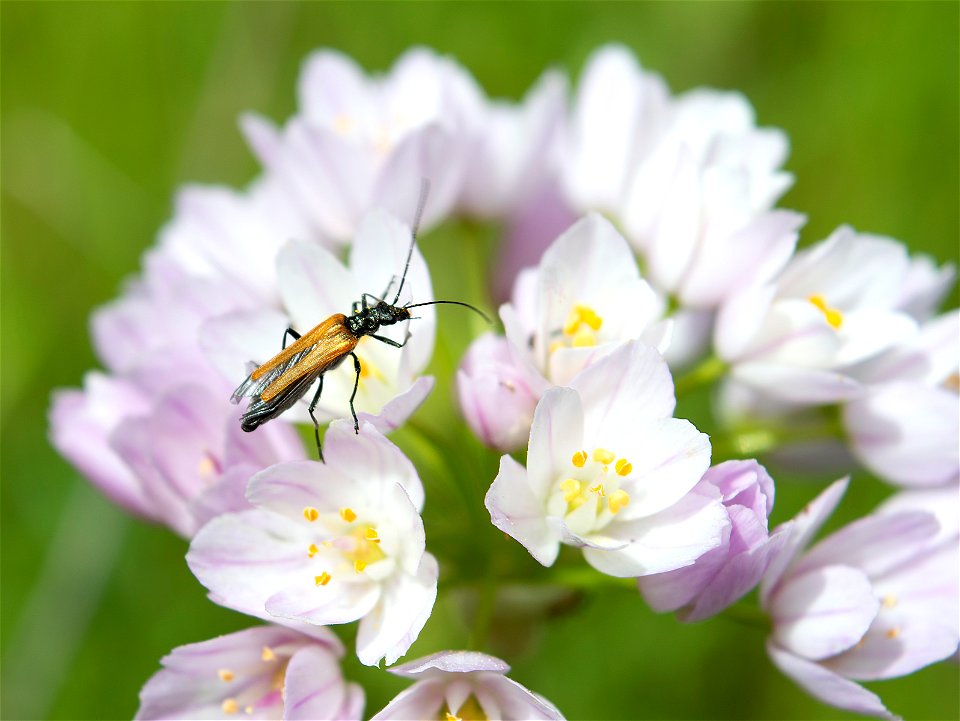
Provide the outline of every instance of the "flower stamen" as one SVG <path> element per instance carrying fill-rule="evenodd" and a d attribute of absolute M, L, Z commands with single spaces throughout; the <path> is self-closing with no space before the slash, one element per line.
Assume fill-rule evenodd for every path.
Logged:
<path fill-rule="evenodd" d="M 226 714 L 236 714 L 239 710 L 239 705 L 234 698 L 228 698 L 223 701 L 221 705 L 221 710 Z"/>
<path fill-rule="evenodd" d="M 329 583 L 332 578 L 330 574 L 325 571 L 319 575 L 314 577 L 315 585 L 320 586 L 325 586 Z"/>
<path fill-rule="evenodd" d="M 811 294 L 807 300 L 822 312 L 828 324 L 836 330 L 840 328 L 843 322 L 843 314 L 838 309 L 829 307 L 822 295 L 816 294 Z"/>
<path fill-rule="evenodd" d="M 310 506 L 308 506 L 303 509 L 303 514 L 305 519 L 310 522 L 315 522 L 319 517 L 319 512 L 317 508 Z"/>
<path fill-rule="evenodd" d="M 228 669 L 223 668 L 218 670 L 218 676 L 222 682 L 229 682 L 233 680 L 235 676 L 234 672 Z"/>
<path fill-rule="evenodd" d="M 355 512 L 351 508 L 347 507 L 342 507 L 344 508 L 340 508 L 339 513 L 341 519 L 348 523 L 352 523 L 357 517 Z"/>
<path fill-rule="evenodd" d="M 621 510 L 629 504 L 630 500 L 629 494 L 621 489 L 619 489 L 611 494 L 608 500 L 608 507 L 611 513 L 615 515 Z"/>

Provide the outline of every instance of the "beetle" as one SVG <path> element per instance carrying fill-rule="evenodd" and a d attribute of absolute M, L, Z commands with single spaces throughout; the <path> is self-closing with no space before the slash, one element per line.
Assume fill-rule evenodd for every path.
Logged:
<path fill-rule="evenodd" d="M 251 397 L 251 402 L 240 418 L 242 430 L 249 432 L 282 414 L 303 397 L 316 380 L 320 383 L 307 409 L 315 427 L 315 436 L 319 459 L 323 461 L 318 422 L 314 412 L 322 394 L 324 374 L 338 367 L 348 356 L 352 358 L 356 376 L 349 403 L 356 433 L 359 433 L 359 423 L 354 404 L 361 373 L 361 362 L 354 350 L 362 337 L 366 336 L 401 349 L 410 337 L 409 327 L 403 343 L 377 334 L 379 328 L 415 319 L 409 309 L 428 305 L 443 304 L 459 305 L 477 312 L 490 324 L 490 319 L 480 310 L 466 303 L 450 300 L 444 300 L 398 305 L 411 260 L 419 224 L 430 183 L 423 180 L 404 271 L 392 302 L 385 301 L 396 276 L 379 296 L 364 292 L 360 300 L 353 303 L 351 314 L 334 314 L 303 335 L 288 327 L 283 335 L 281 352 L 252 371 L 231 395 L 231 402 L 237 405 L 243 397 Z M 287 347 L 288 337 L 295 341 Z M 368 305 L 368 299 L 376 302 Z"/>

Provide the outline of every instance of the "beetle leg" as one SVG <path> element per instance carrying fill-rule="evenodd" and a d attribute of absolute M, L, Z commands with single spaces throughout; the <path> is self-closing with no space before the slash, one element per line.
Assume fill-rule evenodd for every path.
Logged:
<path fill-rule="evenodd" d="M 405 345 L 410 336 L 409 337 L 409 333 L 402 344 L 389 338 L 373 334 L 370 334 L 370 337 L 394 347 L 401 348 Z"/>
<path fill-rule="evenodd" d="M 319 459 L 321 462 L 325 462 L 322 451 L 319 433 L 319 424 L 314 414 L 314 411 L 322 393 L 324 376 L 321 374 L 319 377 L 319 383 L 318 388 L 308 408 L 309 414 L 315 426 L 315 438 Z"/>
<path fill-rule="evenodd" d="M 382 298 L 386 298 L 388 296 L 390 289 L 394 283 L 397 279 L 397 275 L 393 275 L 390 280 L 387 286 L 381 295 Z"/>
<path fill-rule="evenodd" d="M 282 341 L 282 348 L 285 349 L 287 343 L 287 339 L 288 335 L 293 337 L 294 340 L 297 340 L 302 336 L 292 328 L 288 327 L 284 333 Z"/>
<path fill-rule="evenodd" d="M 361 370 L 361 366 L 359 358 L 355 353 L 351 352 L 350 354 L 353 358 L 356 376 L 355 381 L 354 388 L 350 398 L 350 407 L 354 422 L 355 429 L 355 433 L 359 434 L 359 424 L 357 415 L 354 406 L 354 399 L 357 392 Z"/>

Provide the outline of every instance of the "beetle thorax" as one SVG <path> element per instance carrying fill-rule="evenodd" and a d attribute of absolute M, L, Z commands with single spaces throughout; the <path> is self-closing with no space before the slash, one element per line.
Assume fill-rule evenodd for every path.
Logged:
<path fill-rule="evenodd" d="M 394 306 L 382 301 L 375 306 L 361 309 L 346 319 L 346 323 L 351 333 L 359 337 L 376 333 L 380 326 L 392 325 L 409 318 L 410 314 L 408 310 L 401 306 Z"/>

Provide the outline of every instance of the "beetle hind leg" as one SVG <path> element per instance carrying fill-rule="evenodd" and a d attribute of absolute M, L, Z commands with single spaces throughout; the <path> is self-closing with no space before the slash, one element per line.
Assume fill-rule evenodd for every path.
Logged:
<path fill-rule="evenodd" d="M 319 424 L 314 414 L 314 411 L 319 401 L 323 388 L 323 375 L 320 375 L 318 388 L 308 408 L 309 414 L 315 426 L 315 438 L 319 460 L 325 464 L 319 432 Z"/>
<path fill-rule="evenodd" d="M 361 366 L 359 358 L 355 353 L 351 352 L 350 354 L 353 358 L 356 376 L 353 391 L 350 397 L 350 408 L 354 421 L 355 433 L 359 435 L 359 424 L 354 405 L 354 401 L 358 388 L 359 380 L 361 373 Z"/>

